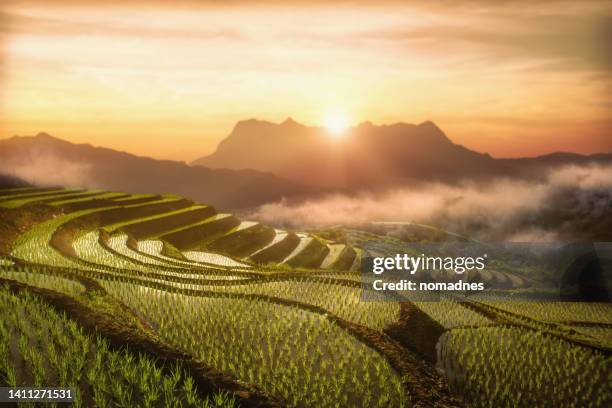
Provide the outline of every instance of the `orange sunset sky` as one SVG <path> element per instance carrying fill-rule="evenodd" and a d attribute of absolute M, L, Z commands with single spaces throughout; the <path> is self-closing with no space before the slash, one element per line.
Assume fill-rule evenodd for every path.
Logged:
<path fill-rule="evenodd" d="M 377 123 L 407 122 L 418 123 L 432 119 L 457 143 L 501 157 L 533 155 L 562 150 L 586 153 L 612 150 L 612 1 L 430 1 L 327 2 L 315 1 L 256 2 L 226 1 L 5 1 L 0 2 L 0 138 L 46 132 L 69 141 L 99 145 L 155 157 L 190 160 L 211 152 L 238 120 L 256 118 L 279 122 L 289 116 L 304 124 L 321 125 L 338 116 L 352 124 L 368 120 Z"/>

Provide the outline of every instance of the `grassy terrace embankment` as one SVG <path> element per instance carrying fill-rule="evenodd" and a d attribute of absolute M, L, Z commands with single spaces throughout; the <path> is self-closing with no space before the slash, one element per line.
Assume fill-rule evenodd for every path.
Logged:
<path fill-rule="evenodd" d="M 57 188 L 49 187 L 16 187 L 14 188 L 6 188 L 0 189 L 0 199 L 4 199 L 9 196 L 13 196 L 21 194 L 44 192 L 53 190 L 57 190 Z"/>
<path fill-rule="evenodd" d="M 321 264 L 324 258 L 328 255 L 329 249 L 322 240 L 313 236 L 309 243 L 305 246 L 303 250 L 286 260 L 285 263 L 290 266 L 299 266 L 307 268 L 318 268 Z"/>
<path fill-rule="evenodd" d="M 166 213 L 158 214 L 147 217 L 138 218 L 105 227 L 108 232 L 120 231 L 124 231 L 135 239 L 139 240 L 162 235 L 172 230 L 204 220 L 218 213 L 214 208 L 209 206 L 195 205 Z"/>
<path fill-rule="evenodd" d="M 337 259 L 336 262 L 331 265 L 331 269 L 342 270 L 349 270 L 354 262 L 357 255 L 355 249 L 349 246 L 345 246 L 340 254 Z"/>
<path fill-rule="evenodd" d="M 241 258 L 246 257 L 258 250 L 264 247 L 273 240 L 275 233 L 274 229 L 260 224 L 256 224 L 237 231 L 231 231 L 224 236 L 217 239 L 206 245 L 206 249 L 222 253 Z"/>
<path fill-rule="evenodd" d="M 171 211 L 191 206 L 193 203 L 188 200 L 171 197 L 157 199 L 157 201 L 148 199 L 141 203 L 143 199 L 125 200 L 120 203 L 116 201 L 111 201 L 107 203 L 100 203 L 102 207 L 94 207 L 90 211 L 63 224 L 53 234 L 51 244 L 58 248 L 62 248 L 62 252 L 69 253 L 73 253 L 72 244 L 73 237 L 80 231 L 89 230 L 124 221 L 140 217 L 144 217 Z"/>
<path fill-rule="evenodd" d="M 240 225 L 240 220 L 232 215 L 228 214 L 218 214 L 204 220 L 193 224 L 178 228 L 176 230 L 154 237 L 170 243 L 176 248 L 181 251 L 191 249 L 206 244 L 212 237 L 226 232 Z"/>
<path fill-rule="evenodd" d="M 290 232 L 284 239 L 266 248 L 264 248 L 258 252 L 250 256 L 251 260 L 259 264 L 275 263 L 279 263 L 289 256 L 293 250 L 297 247 L 300 242 L 300 238 L 294 233 Z"/>

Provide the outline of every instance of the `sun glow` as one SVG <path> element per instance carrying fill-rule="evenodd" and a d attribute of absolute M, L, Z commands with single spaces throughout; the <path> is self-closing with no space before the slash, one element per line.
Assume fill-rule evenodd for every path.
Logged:
<path fill-rule="evenodd" d="M 349 126 L 348 121 L 346 117 L 342 115 L 333 115 L 335 116 L 330 116 L 326 119 L 325 123 L 325 127 L 328 131 L 331 136 L 335 137 L 342 136 L 346 131 Z"/>

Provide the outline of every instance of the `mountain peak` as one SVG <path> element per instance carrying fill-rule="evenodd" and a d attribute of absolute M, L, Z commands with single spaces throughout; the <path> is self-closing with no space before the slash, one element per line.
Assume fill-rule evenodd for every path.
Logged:
<path fill-rule="evenodd" d="M 426 129 L 437 132 L 438 133 L 443 133 L 443 132 L 435 123 L 430 120 L 427 120 L 418 125 L 420 127 L 424 129 Z"/>
<path fill-rule="evenodd" d="M 236 123 L 234 130 L 241 130 L 265 127 L 278 126 L 271 122 L 263 120 L 255 119 L 256 118 L 251 118 L 247 120 L 241 120 Z"/>
<path fill-rule="evenodd" d="M 69 142 L 53 136 L 45 132 L 40 132 L 33 136 L 24 136 L 24 138 L 32 139 L 40 143 L 49 144 L 64 144 Z"/>
<path fill-rule="evenodd" d="M 281 124 L 281 126 L 287 127 L 292 126 L 297 126 L 301 125 L 290 117 L 286 118 Z"/>
<path fill-rule="evenodd" d="M 447 136 L 434 122 L 428 120 L 416 126 L 423 130 L 428 136 L 442 140 L 447 141 L 453 143 Z"/>

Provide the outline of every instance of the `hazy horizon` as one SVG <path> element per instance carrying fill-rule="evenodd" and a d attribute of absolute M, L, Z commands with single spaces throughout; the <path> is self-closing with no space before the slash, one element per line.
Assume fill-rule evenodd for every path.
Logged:
<path fill-rule="evenodd" d="M 213 152 L 218 142 L 227 136 L 236 122 L 254 117 L 278 123 L 290 117 L 306 125 L 324 126 L 341 121 L 350 126 L 366 121 L 377 123 L 420 123 L 431 119 L 455 142 L 495 157 L 524 157 L 564 150 L 584 154 L 611 151 L 612 108 L 611 3 L 593 0 L 578 4 L 553 0 L 535 4 L 518 0 L 498 4 L 482 1 L 450 2 L 440 0 L 423 5 L 416 2 L 298 1 L 283 3 L 271 1 L 255 6 L 245 1 L 215 2 L 143 0 L 127 5 L 117 1 L 63 1 L 9 0 L 0 5 L 0 82 L 3 90 L 0 102 L 0 138 L 44 132 L 75 143 L 87 143 L 141 155 L 189 161 Z"/>

